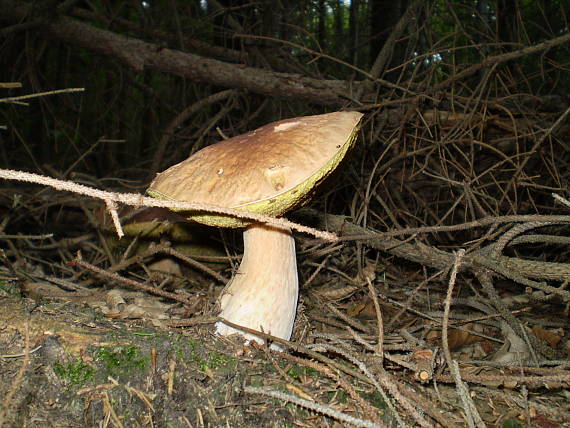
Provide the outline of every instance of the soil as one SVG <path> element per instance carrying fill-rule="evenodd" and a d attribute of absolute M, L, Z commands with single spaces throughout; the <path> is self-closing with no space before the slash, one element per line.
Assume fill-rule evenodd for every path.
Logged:
<path fill-rule="evenodd" d="M 93 427 L 97 426 L 136 427 L 217 427 L 292 426 L 296 418 L 304 418 L 300 410 L 264 397 L 243 393 L 243 385 L 273 385 L 282 389 L 284 382 L 274 375 L 274 369 L 261 350 L 247 349 L 213 336 L 211 325 L 174 330 L 154 326 L 148 322 L 109 319 L 92 309 L 65 302 L 41 302 L 19 297 L 4 296 L 0 298 L 0 353 L 0 394 L 3 398 L 4 426 L 25 427 Z"/>

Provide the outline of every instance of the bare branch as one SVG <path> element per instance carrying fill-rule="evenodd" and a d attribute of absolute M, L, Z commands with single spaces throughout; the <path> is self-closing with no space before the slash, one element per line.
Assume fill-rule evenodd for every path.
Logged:
<path fill-rule="evenodd" d="M 118 193 L 100 190 L 76 183 L 57 179 L 27 172 L 0 169 L 0 178 L 39 184 L 52 187 L 58 190 L 67 191 L 106 201 L 108 208 L 111 201 L 133 206 L 162 207 L 182 211 L 196 211 L 216 213 L 254 221 L 271 225 L 280 228 L 290 228 L 303 233 L 307 233 L 324 240 L 334 242 L 339 239 L 335 234 L 318 230 L 292 222 L 282 218 L 276 218 L 265 215 L 200 203 L 160 200 L 133 193 Z M 121 232 L 117 231 L 120 237 Z"/>
<path fill-rule="evenodd" d="M 220 87 L 245 89 L 263 95 L 297 99 L 324 105 L 342 106 L 350 96 L 347 81 L 316 79 L 297 74 L 272 72 L 264 69 L 243 66 L 242 64 L 232 64 L 168 48 L 101 29 L 72 18 L 61 16 L 54 20 L 47 21 L 36 29 L 45 36 L 65 42 L 117 60 L 137 71 L 141 71 L 147 68 L 188 78 L 195 82 L 212 84 Z M 0 0 L 0 7 L 4 16 L 17 23 L 30 14 L 32 8 L 24 2 L 13 2 L 9 0 Z M 351 82 L 352 87 L 358 86 L 358 82 Z"/>

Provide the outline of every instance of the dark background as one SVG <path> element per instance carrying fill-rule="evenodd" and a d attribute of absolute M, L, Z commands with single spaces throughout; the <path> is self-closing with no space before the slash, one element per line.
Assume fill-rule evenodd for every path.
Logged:
<path fill-rule="evenodd" d="M 334 185 L 323 190 L 311 204 L 321 212 L 349 215 L 355 223 L 379 230 L 448 225 L 501 215 L 561 213 L 562 207 L 553 201 L 552 192 L 566 195 L 569 171 L 568 72 L 568 1 L 490 1 L 253 1 L 18 1 L 0 0 L 0 82 L 12 83 L 0 89 L 5 102 L 0 105 L 0 166 L 81 182 L 101 189 L 143 192 L 154 175 L 205 146 L 279 119 L 353 108 L 366 114 L 360 138 Z M 418 238 L 443 248 L 489 238 L 485 229 L 473 229 L 452 233 L 424 234 Z M 9 97 L 54 91 L 64 92 L 10 103 Z M 5 209 L 13 205 L 13 191 L 2 194 Z M 46 201 L 28 201 L 38 210 Z M 84 88 L 84 92 L 64 93 L 68 88 Z M 39 232 L 51 231 L 44 223 Z M 25 224 L 12 224 L 21 231 Z"/>
<path fill-rule="evenodd" d="M 426 144 L 450 143 L 458 152 L 449 155 L 472 164 L 464 170 L 448 163 L 439 172 L 458 181 L 484 180 L 482 192 L 503 202 L 487 207 L 500 213 L 537 212 L 539 206 L 527 206 L 529 186 L 518 190 L 511 186 L 501 197 L 497 184 L 477 177 L 482 171 L 472 157 L 513 155 L 513 167 L 528 163 L 515 177 L 532 185 L 537 182 L 558 189 L 564 188 L 568 150 L 563 142 L 549 141 L 540 148 L 558 156 L 544 160 L 535 152 L 529 161 L 523 156 L 541 135 L 539 129 L 525 129 L 520 126 L 547 128 L 565 108 L 568 89 L 568 44 L 556 40 L 567 33 L 568 1 L 372 1 L 173 1 L 1 1 L 0 81 L 21 83 L 21 88 L 2 89 L 2 98 L 67 88 L 85 88 L 85 92 L 47 96 L 20 103 L 4 103 L 0 111 L 0 166 L 65 177 L 80 174 L 102 186 L 121 187 L 122 179 L 135 180 L 131 185 L 144 187 L 157 172 L 181 160 L 198 149 L 221 139 L 216 127 L 229 136 L 238 135 L 273 120 L 349 108 L 368 113 L 363 135 L 349 170 L 352 186 L 361 194 L 373 175 L 375 165 Z M 452 131 L 441 130 L 441 120 L 420 118 L 427 110 L 459 113 L 467 115 L 450 124 Z M 526 54 L 520 50 L 551 40 L 555 43 Z M 389 175 L 405 174 L 406 165 L 395 163 Z M 521 117 L 536 119 L 536 111 L 544 115 L 535 123 L 517 124 Z M 473 147 L 473 139 L 489 145 Z M 435 178 L 423 175 L 424 184 Z M 351 201 L 342 201 L 346 210 Z"/>
<path fill-rule="evenodd" d="M 0 168 L 27 171 L 111 191 L 143 193 L 154 175 L 208 145 L 279 119 L 344 110 L 358 110 L 365 114 L 358 141 L 334 180 L 317 194 L 307 210 L 287 214 L 295 221 L 338 233 L 344 241 L 329 244 L 295 232 L 301 289 L 294 340 L 299 360 L 281 362 L 273 384 L 282 383 L 286 369 L 303 363 L 314 372 L 300 385 L 326 404 L 351 385 L 358 385 L 354 360 L 341 357 L 349 350 L 365 360 L 375 375 L 384 369 L 421 412 L 444 426 L 463 426 L 464 406 L 444 365 L 432 350 L 451 349 L 456 357 L 472 359 L 483 371 L 460 368 L 472 394 L 489 425 L 498 426 L 509 417 L 533 426 L 554 426 L 568 420 L 567 390 L 569 241 L 570 109 L 569 0 L 239 0 L 85 0 L 0 0 Z M 167 318 L 181 323 L 167 326 L 168 339 L 157 345 L 159 367 L 148 376 L 123 380 L 157 396 L 156 425 L 189 414 L 194 426 L 225 426 L 221 419 L 193 420 L 194 410 L 216 405 L 220 417 L 243 411 L 229 426 L 274 426 L 282 417 L 297 420 L 280 401 L 247 395 L 242 388 L 258 375 L 267 380 L 268 369 L 255 366 L 270 359 L 262 349 L 242 351 L 239 371 L 214 376 L 192 366 L 196 349 L 176 350 L 175 328 L 217 313 L 216 299 L 237 265 L 241 246 L 239 232 L 222 232 L 212 227 L 196 231 L 190 222 L 151 223 L 151 231 L 135 228 L 120 242 L 110 230 L 103 202 L 37 185 L 0 180 L 0 296 L 12 295 L 27 305 L 21 318 L 47 310 L 42 301 L 74 301 L 76 306 L 63 304 L 62 323 L 92 327 L 92 315 L 82 311 L 93 300 L 105 300 L 108 291 L 145 284 L 144 292 L 159 290 L 186 296 L 196 304 L 177 305 L 170 297 Z M 24 420 L 46 402 L 40 413 L 51 421 L 53 403 L 62 403 L 62 422 L 94 427 L 109 414 L 98 400 L 87 413 L 84 402 L 65 415 L 68 400 L 84 400 L 72 391 L 63 399 L 61 383 L 51 392 L 54 374 L 20 387 L 19 363 L 2 356 L 0 378 L 14 380 L 0 386 L 19 394 L 17 413 Z M 314 357 L 302 347 L 313 340 L 335 345 L 340 352 L 322 352 L 354 370 L 341 388 L 332 365 L 315 378 Z M 176 331 L 227 355 L 234 352 L 225 339 L 213 340 L 211 323 Z M 13 336 L 9 327 L 0 329 L 4 352 L 16 356 L 37 342 L 26 340 L 28 327 Z M 103 320 L 116 332 L 150 325 L 147 314 L 135 320 L 113 313 Z M 180 352 L 176 392 L 172 398 L 158 375 L 169 372 L 168 357 Z M 404 356 L 420 368 L 428 359 L 439 386 L 434 395 L 430 384 L 419 385 L 419 372 L 401 363 Z M 133 398 L 113 400 L 118 414 L 142 418 L 147 408 Z M 377 420 L 382 415 L 352 393 L 349 402 L 364 419 Z M 56 358 L 39 351 L 30 375 L 51 367 Z M 389 362 L 374 347 L 385 332 L 385 355 L 400 358 Z M 155 274 L 151 266 L 167 260 L 170 274 Z M 451 315 L 442 313 L 446 294 L 454 297 Z M 312 426 L 325 426 L 325 416 L 302 414 L 319 418 Z M 121 209 L 122 223 L 127 229 L 130 214 Z M 449 321 L 449 339 L 443 339 L 444 321 Z M 5 317 L 20 320 L 8 309 L 0 311 Z M 568 207 L 554 199 L 553 194 L 567 199 Z M 49 391 L 43 402 L 35 389 Z M 455 266 L 459 272 L 456 282 L 449 274 Z M 46 329 L 41 320 L 37 344 Z M 373 240 L 370 233 L 389 232 Z M 200 262 L 190 263 L 182 251 Z M 459 264 L 458 249 L 466 250 Z M 221 388 L 203 389 L 210 382 Z"/>

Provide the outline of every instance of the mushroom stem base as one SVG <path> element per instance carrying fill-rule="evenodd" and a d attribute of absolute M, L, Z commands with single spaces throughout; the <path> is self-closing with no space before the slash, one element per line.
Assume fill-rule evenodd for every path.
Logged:
<path fill-rule="evenodd" d="M 298 294 L 298 279 L 294 239 L 290 230 L 280 229 L 261 224 L 254 224 L 247 227 L 244 233 L 244 253 L 240 267 L 220 297 L 221 317 L 233 323 L 288 340 L 291 336 L 296 313 Z M 216 323 L 216 333 L 223 335 L 239 334 L 245 337 L 248 341 L 253 340 L 262 343 L 262 338 L 230 327 L 221 322 Z"/>

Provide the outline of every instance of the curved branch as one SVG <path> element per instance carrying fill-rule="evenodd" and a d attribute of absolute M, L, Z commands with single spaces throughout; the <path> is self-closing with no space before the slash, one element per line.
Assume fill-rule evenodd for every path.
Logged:
<path fill-rule="evenodd" d="M 340 106 L 350 97 L 349 85 L 346 81 L 315 79 L 298 74 L 273 72 L 268 70 L 233 64 L 172 49 L 164 48 L 158 45 L 104 30 L 65 16 L 61 16 L 37 27 L 35 31 L 40 32 L 46 37 L 59 40 L 65 43 L 81 47 L 95 53 L 113 58 L 138 71 L 142 71 L 146 68 L 177 75 L 199 83 L 205 83 L 228 88 L 242 88 L 263 95 L 275 97 L 292 98 L 323 105 Z M 0 0 L 1 19 L 13 24 L 20 23 L 28 17 L 33 9 L 25 2 L 14 2 L 10 0 Z M 357 82 L 352 82 L 351 87 L 359 86 Z"/>

